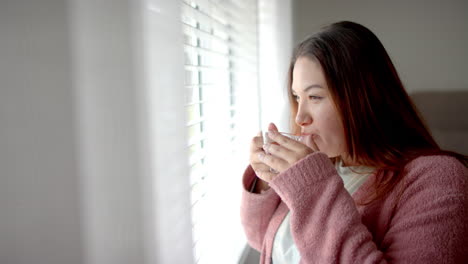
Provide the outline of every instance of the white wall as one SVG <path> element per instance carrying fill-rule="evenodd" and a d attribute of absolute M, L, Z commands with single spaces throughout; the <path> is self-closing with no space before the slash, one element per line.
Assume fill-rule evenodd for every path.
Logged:
<path fill-rule="evenodd" d="M 76 144 L 74 101 L 71 83 L 72 77 L 68 33 L 67 2 L 58 0 L 30 1 L 2 0 L 0 4 L 0 244 L 0 263 L 5 264 L 19 263 L 54 264 L 65 263 L 76 264 L 83 263 L 81 226 L 80 222 Z"/>
<path fill-rule="evenodd" d="M 0 127 L 0 264 L 143 263 L 142 200 L 139 166 L 135 89 L 135 75 L 133 71 L 131 6 L 128 1 L 99 1 L 62 1 L 58 0 L 30 1 L 11 1 L 0 3 Z"/>
<path fill-rule="evenodd" d="M 353 1 L 325 0 L 296 0 L 294 3 L 295 43 L 299 43 L 304 38 L 324 25 L 341 20 L 351 20 L 362 24 L 370 28 L 379 38 L 389 53 L 408 91 L 435 90 L 468 90 L 468 1 L 458 0 L 416 0 L 408 1 L 404 0 L 386 1 L 382 0 L 376 1 L 363 0 Z"/>
<path fill-rule="evenodd" d="M 180 3 L 170 0 L 98 0 L 1 0 L 0 8 L 0 264 L 63 264 L 192 263 L 192 253 L 188 170 L 183 163 L 169 168 L 164 158 L 175 155 L 185 161 L 186 143 L 178 137 L 166 137 L 185 130 L 184 118 L 176 118 L 178 126 L 163 118 L 171 115 L 184 116 L 183 97 L 169 89 L 173 77 L 179 81 L 175 85 L 183 90 L 182 48 L 178 49 L 174 43 L 181 43 Z M 155 119 L 155 112 L 163 116 Z"/>
<path fill-rule="evenodd" d="M 145 259 L 144 251 L 143 198 L 143 179 L 140 146 L 140 133 L 138 96 L 142 89 L 136 59 L 136 51 L 139 46 L 139 40 L 134 32 L 139 26 L 139 1 L 122 0 L 118 1 L 108 0 L 95 1 L 91 0 L 70 0 L 68 9 L 70 48 L 69 55 L 72 59 L 71 74 L 74 78 L 66 85 L 72 87 L 75 103 L 71 106 L 75 114 L 77 147 L 73 150 L 78 154 L 78 170 L 80 207 L 81 231 L 83 239 L 83 253 L 84 263 L 91 264 L 144 263 Z"/>

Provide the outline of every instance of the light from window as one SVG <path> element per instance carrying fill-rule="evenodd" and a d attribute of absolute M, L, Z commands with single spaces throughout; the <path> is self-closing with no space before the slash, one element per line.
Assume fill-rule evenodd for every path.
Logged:
<path fill-rule="evenodd" d="M 219 263 L 220 258 L 225 263 L 236 263 L 245 244 L 245 239 L 240 226 L 239 211 L 241 176 L 247 164 L 248 148 L 248 139 L 258 128 L 258 101 L 257 0 L 236 1 L 232 0 L 182 0 L 182 23 L 184 36 L 185 80 L 188 139 L 187 146 L 189 154 L 191 189 L 193 246 L 196 263 Z"/>

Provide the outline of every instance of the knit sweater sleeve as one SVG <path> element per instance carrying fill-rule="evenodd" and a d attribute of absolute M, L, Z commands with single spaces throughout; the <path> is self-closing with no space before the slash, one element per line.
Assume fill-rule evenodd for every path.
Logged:
<path fill-rule="evenodd" d="M 241 202 L 241 210 L 240 212 L 242 225 L 244 229 L 249 245 L 256 250 L 261 251 L 262 246 L 267 229 L 271 218 L 280 202 L 280 199 L 273 189 L 269 189 L 259 194 L 249 192 L 252 184 L 256 176 L 255 174 L 250 165 L 243 174 L 243 188 Z"/>
<path fill-rule="evenodd" d="M 301 256 L 301 263 L 458 263 L 462 260 L 466 260 L 467 230 L 465 222 L 466 218 L 467 195 L 466 182 L 467 172 L 463 165 L 441 163 L 439 169 L 428 168 L 434 163 L 430 161 L 420 162 L 407 177 L 418 184 L 405 190 L 393 218 L 388 226 L 379 226 L 386 234 L 384 240 L 385 248 L 375 243 L 372 234 L 363 223 L 354 201 L 345 188 L 333 165 L 324 153 L 313 153 L 276 177 L 270 185 L 287 205 L 291 212 L 291 232 Z M 437 180 L 445 177 L 447 181 L 459 181 L 451 183 L 452 187 L 447 190 Z M 389 207 L 381 210 L 393 210 Z"/>

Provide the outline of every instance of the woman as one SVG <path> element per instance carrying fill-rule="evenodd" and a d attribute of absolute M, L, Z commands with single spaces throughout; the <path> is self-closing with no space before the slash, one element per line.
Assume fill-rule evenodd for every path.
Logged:
<path fill-rule="evenodd" d="M 392 63 L 382 44 L 372 32 L 363 26 L 352 22 L 340 22 L 331 25 L 302 42 L 296 49 L 290 65 L 288 91 L 294 120 L 293 129 L 304 137 L 301 143 L 279 134 L 274 124 L 270 124 L 267 137 L 278 144 L 265 144 L 261 133 L 252 139 L 249 165 L 243 177 L 243 193 L 241 211 L 242 223 L 250 245 L 261 252 L 261 263 L 468 263 L 468 160 L 466 156 L 441 150 L 422 121 L 408 96 Z"/>

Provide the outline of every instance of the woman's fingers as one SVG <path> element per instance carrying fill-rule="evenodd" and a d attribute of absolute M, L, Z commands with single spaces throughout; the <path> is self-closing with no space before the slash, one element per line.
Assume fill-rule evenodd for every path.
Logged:
<path fill-rule="evenodd" d="M 296 154 L 292 151 L 279 145 L 275 144 L 266 144 L 262 146 L 265 152 L 270 154 L 287 161 L 290 163 L 291 163 L 293 158 L 295 155 Z"/>
<path fill-rule="evenodd" d="M 313 149 L 304 144 L 300 142 L 278 133 L 270 132 L 266 135 L 272 139 L 275 143 L 266 144 L 262 147 L 266 152 L 283 160 L 287 162 L 289 165 L 288 167 L 315 151 Z M 272 168 L 276 169 L 275 167 Z"/>
<path fill-rule="evenodd" d="M 270 140 L 275 142 L 282 146 L 291 150 L 298 150 L 304 147 L 304 144 L 303 144 L 297 140 L 281 134 L 277 132 L 273 131 L 268 131 L 267 134 Z"/>
<path fill-rule="evenodd" d="M 268 127 L 268 132 L 266 136 L 270 138 L 275 143 L 265 144 L 264 146 L 264 139 L 262 133 L 260 132 L 251 140 L 250 159 L 250 163 L 257 176 L 263 180 L 268 182 L 277 176 L 278 172 L 282 172 L 289 168 L 293 164 L 304 157 L 309 153 L 314 152 L 309 147 L 295 140 L 282 135 L 278 131 L 277 127 L 271 122 Z"/>
<path fill-rule="evenodd" d="M 276 174 L 277 173 L 272 172 L 271 167 L 263 162 L 261 158 L 261 157 L 266 156 L 270 156 L 265 153 L 266 152 L 260 151 L 256 151 L 258 152 L 252 153 L 251 158 L 250 165 L 251 163 L 252 168 L 255 172 L 256 175 L 261 179 L 267 182 L 269 182 L 273 179 Z"/>
<path fill-rule="evenodd" d="M 253 153 L 252 154 L 250 159 L 250 163 L 253 169 L 256 170 L 269 170 L 270 167 L 266 164 L 259 158 L 261 155 L 265 155 L 265 152 L 261 151 Z"/>
<path fill-rule="evenodd" d="M 268 132 L 267 135 L 271 140 L 277 143 L 281 146 L 291 151 L 296 152 L 303 152 L 306 150 L 308 151 L 310 148 L 298 139 L 294 139 L 290 138 L 287 136 L 282 135 L 279 133 L 272 132 L 272 133 Z"/>
<path fill-rule="evenodd" d="M 263 136 L 261 130 L 256 136 L 252 138 L 250 151 L 253 152 L 257 151 L 263 147 Z"/>
<path fill-rule="evenodd" d="M 264 181 L 269 182 L 273 180 L 277 175 L 278 174 L 270 171 L 255 171 L 255 172 L 258 177 Z"/>
<path fill-rule="evenodd" d="M 274 155 L 267 154 L 263 153 L 259 153 L 258 156 L 259 161 L 260 161 L 268 166 L 268 167 L 273 169 L 278 172 L 281 172 L 289 168 L 290 164 L 285 160 Z"/>
<path fill-rule="evenodd" d="M 268 127 L 268 131 L 273 131 L 278 132 L 278 129 L 274 123 L 270 123 Z"/>

